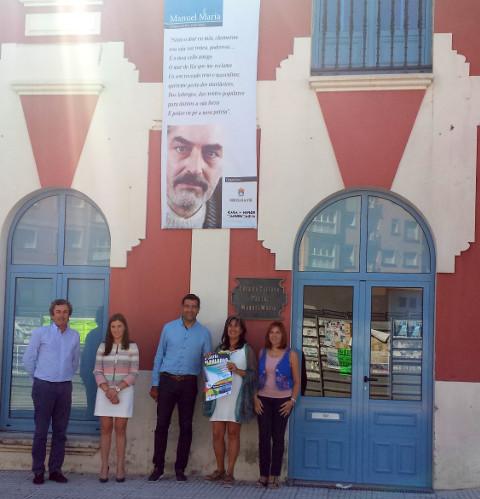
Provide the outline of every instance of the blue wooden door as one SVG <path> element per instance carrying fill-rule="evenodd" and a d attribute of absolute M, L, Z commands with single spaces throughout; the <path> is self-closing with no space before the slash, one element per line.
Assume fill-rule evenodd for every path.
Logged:
<path fill-rule="evenodd" d="M 431 484 L 432 436 L 432 322 L 429 312 L 432 308 L 432 283 L 428 276 L 415 276 L 408 280 L 398 276 L 377 276 L 377 280 L 351 279 L 352 275 L 319 280 L 317 274 L 305 273 L 297 278 L 292 339 L 295 348 L 303 353 L 303 391 L 290 422 L 289 478 L 336 483 L 429 488 Z"/>
<path fill-rule="evenodd" d="M 354 354 L 359 326 L 359 283 L 347 280 L 322 282 L 322 286 L 307 279 L 297 288 L 296 301 L 299 305 L 294 321 L 296 328 L 303 333 L 296 335 L 296 349 L 303 352 L 305 367 L 302 380 L 305 388 L 297 403 L 291 422 L 289 445 L 289 475 L 293 478 L 308 480 L 326 480 L 334 482 L 344 482 L 351 481 L 359 466 L 361 457 L 355 452 L 357 432 L 356 423 L 360 417 L 358 400 L 359 392 L 355 386 L 357 358 L 353 355 L 349 364 L 348 357 L 340 368 L 337 353 L 331 345 L 337 341 L 346 345 L 352 341 Z M 335 328 L 339 338 L 327 337 Z"/>
<path fill-rule="evenodd" d="M 362 482 L 374 484 L 431 488 L 432 434 L 432 352 L 433 342 L 431 318 L 428 312 L 432 307 L 431 287 L 428 282 L 410 281 L 400 282 L 396 280 L 388 282 L 369 282 L 365 287 L 366 294 L 364 350 L 362 413 Z"/>

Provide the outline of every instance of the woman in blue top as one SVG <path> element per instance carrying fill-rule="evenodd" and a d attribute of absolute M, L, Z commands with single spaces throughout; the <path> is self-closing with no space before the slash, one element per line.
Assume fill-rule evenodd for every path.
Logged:
<path fill-rule="evenodd" d="M 260 351 L 258 371 L 258 391 L 254 399 L 256 412 L 258 416 L 259 440 L 259 459 L 260 477 L 256 486 L 278 488 L 284 449 L 284 439 L 288 418 L 294 406 L 300 390 L 300 376 L 298 354 L 287 347 L 287 333 L 283 323 L 276 321 L 270 324 L 265 337 L 265 348 Z"/>

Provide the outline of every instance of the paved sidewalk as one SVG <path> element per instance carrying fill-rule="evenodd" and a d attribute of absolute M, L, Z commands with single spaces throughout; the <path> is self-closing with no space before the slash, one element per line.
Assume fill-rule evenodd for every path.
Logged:
<path fill-rule="evenodd" d="M 207 482 L 200 478 L 191 478 L 186 482 L 177 483 L 173 477 L 167 477 L 157 482 L 148 482 L 145 477 L 128 477 L 124 484 L 113 481 L 103 484 L 98 481 L 97 476 L 89 474 L 68 474 L 69 484 L 60 484 L 46 481 L 44 485 L 36 486 L 31 483 L 32 474 L 24 471 L 0 471 L 0 499 L 204 499 L 353 499 L 480 499 L 480 489 L 457 491 L 438 491 L 432 494 L 405 492 L 397 492 L 346 490 L 329 489 L 313 487 L 283 486 L 279 490 L 257 489 L 252 482 L 238 482 L 231 489 Z"/>

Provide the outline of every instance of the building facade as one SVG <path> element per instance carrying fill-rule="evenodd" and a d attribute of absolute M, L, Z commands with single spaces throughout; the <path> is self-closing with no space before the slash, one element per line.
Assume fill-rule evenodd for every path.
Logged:
<path fill-rule="evenodd" d="M 282 311 L 292 346 L 304 354 L 303 391 L 290 422 L 285 474 L 291 479 L 422 488 L 479 487 L 479 369 L 476 363 L 480 253 L 476 240 L 478 143 L 480 116 L 480 7 L 475 0 L 261 0 L 257 90 L 258 229 L 160 229 L 160 155 L 162 127 L 163 3 L 159 0 L 2 0 L 0 10 L 0 178 L 5 189 L 0 199 L 0 330 L 1 365 L 0 454 L 3 468 L 29 468 L 32 419 L 29 382 L 20 361 L 32 329 L 48 321 L 48 303 L 56 296 L 68 297 L 75 306 L 71 324 L 81 333 L 82 365 L 76 378 L 66 470 L 97 471 L 99 461 L 98 425 L 92 415 L 95 390 L 91 364 L 110 312 L 124 312 L 140 350 L 141 374 L 136 388 L 135 415 L 129 425 L 128 471 L 147 474 L 152 456 L 155 407 L 148 394 L 153 358 L 163 323 L 178 317 L 181 297 L 191 290 L 203 299 L 199 319 L 210 328 L 217 343 L 227 314 L 236 312 L 231 298 L 240 278 L 280 279 L 287 302 Z M 197 406 L 190 470 L 202 474 L 214 465 L 209 424 Z M 254 421 L 243 428 L 238 477 L 252 479 L 257 475 L 256 426 Z M 268 321 L 247 319 L 249 342 L 258 350 L 262 345 Z M 172 457 L 176 430 L 173 424 L 169 452 Z"/>

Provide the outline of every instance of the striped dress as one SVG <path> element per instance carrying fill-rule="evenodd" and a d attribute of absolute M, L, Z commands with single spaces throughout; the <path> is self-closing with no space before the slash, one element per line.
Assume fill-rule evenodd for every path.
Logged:
<path fill-rule="evenodd" d="M 131 342 L 127 351 L 120 345 L 114 344 L 110 353 L 106 356 L 104 355 L 105 347 L 105 343 L 101 343 L 97 351 L 94 373 L 96 381 L 98 387 L 94 414 L 98 416 L 121 417 L 131 417 L 133 413 L 134 390 L 133 386 L 138 375 L 139 361 L 139 353 L 137 345 Z M 118 396 L 120 401 L 120 404 L 112 404 L 104 392 L 100 387 L 101 383 L 106 383 L 110 386 L 118 386 L 122 380 L 128 386 L 119 392 Z"/>

